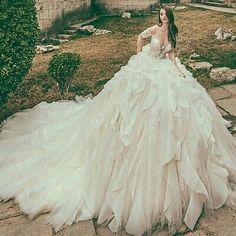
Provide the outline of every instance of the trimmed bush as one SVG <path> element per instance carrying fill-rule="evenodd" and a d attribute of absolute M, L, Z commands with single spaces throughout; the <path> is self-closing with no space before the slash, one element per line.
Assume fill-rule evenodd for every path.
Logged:
<path fill-rule="evenodd" d="M 31 67 L 33 58 L 35 54 L 35 47 L 39 34 L 38 24 L 36 15 L 35 2 L 34 0 L 1 0 L 0 9 L 0 105 L 3 106 L 6 104 L 9 94 L 16 89 L 17 85 L 21 82 Z"/>
<path fill-rule="evenodd" d="M 71 53 L 67 52 L 69 53 L 63 53 L 54 55 L 50 61 L 49 63 L 48 70 L 49 75 L 57 82 L 60 92 L 64 99 L 64 95 L 66 91 L 67 93 L 71 83 L 71 80 L 74 75 L 79 68 L 81 63 L 81 59 L 79 54 L 75 53 Z"/>

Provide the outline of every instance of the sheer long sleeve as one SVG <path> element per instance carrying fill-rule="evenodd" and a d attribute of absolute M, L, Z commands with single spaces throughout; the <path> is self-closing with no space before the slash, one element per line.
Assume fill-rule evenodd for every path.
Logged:
<path fill-rule="evenodd" d="M 138 36 L 137 45 L 137 53 L 141 52 L 142 51 L 143 43 L 143 39 L 150 37 L 155 33 L 155 26 L 151 27 L 150 27 L 141 32 Z"/>
<path fill-rule="evenodd" d="M 139 36 L 143 38 L 147 38 L 152 36 L 152 29 L 151 28 L 147 28 L 147 29 L 140 33 Z"/>

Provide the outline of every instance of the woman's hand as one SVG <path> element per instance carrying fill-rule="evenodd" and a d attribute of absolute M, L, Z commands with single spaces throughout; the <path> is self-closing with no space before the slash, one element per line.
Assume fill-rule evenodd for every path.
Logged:
<path fill-rule="evenodd" d="M 174 54 L 173 49 L 169 51 L 167 57 L 173 62 L 176 67 L 178 71 L 178 74 L 181 76 L 179 77 L 186 78 L 185 74 L 182 72 L 177 64 L 177 62 Z"/>

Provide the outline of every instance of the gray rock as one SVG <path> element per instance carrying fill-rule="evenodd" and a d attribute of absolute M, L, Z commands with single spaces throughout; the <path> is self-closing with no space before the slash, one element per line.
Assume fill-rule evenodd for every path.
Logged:
<path fill-rule="evenodd" d="M 189 63 L 188 66 L 193 69 L 195 70 L 202 69 L 207 69 L 209 71 L 211 69 L 213 65 L 208 62 L 191 62 L 193 63 Z"/>
<path fill-rule="evenodd" d="M 96 28 L 92 25 L 88 25 L 81 27 L 78 29 L 84 32 L 94 33 L 96 30 Z"/>
<path fill-rule="evenodd" d="M 61 44 L 69 42 L 69 40 L 67 39 L 63 39 L 55 38 L 51 38 L 57 40 L 61 43 L 59 44 Z"/>
<path fill-rule="evenodd" d="M 80 27 L 79 30 L 82 30 L 80 31 L 91 33 L 93 35 L 99 35 L 108 33 L 112 32 L 112 31 L 100 29 L 96 29 L 93 25 L 85 25 L 87 26 Z"/>
<path fill-rule="evenodd" d="M 200 55 L 196 53 L 193 53 L 192 56 L 191 54 L 189 58 L 191 59 L 195 59 L 200 57 Z"/>
<path fill-rule="evenodd" d="M 46 53 L 59 50 L 60 48 L 60 46 L 48 45 L 38 45 L 36 48 L 36 52 L 39 53 Z"/>
<path fill-rule="evenodd" d="M 131 13 L 129 12 L 125 12 L 122 14 L 122 18 L 131 18 Z"/>
<path fill-rule="evenodd" d="M 89 93 L 89 94 L 83 97 L 82 95 L 76 95 L 75 97 L 75 101 L 79 103 L 80 102 L 82 102 L 87 99 L 92 99 L 93 97 L 92 93 Z"/>
<path fill-rule="evenodd" d="M 231 37 L 231 41 L 235 41 L 236 39 L 236 35 L 232 35 Z"/>
<path fill-rule="evenodd" d="M 58 34 L 57 37 L 61 39 L 67 39 L 68 40 L 73 38 L 74 36 L 70 34 Z"/>
<path fill-rule="evenodd" d="M 100 35 L 108 33 L 109 33 L 113 32 L 108 30 L 97 29 L 93 34 L 94 35 Z"/>
<path fill-rule="evenodd" d="M 76 34 L 77 30 L 73 29 L 68 29 L 64 31 L 65 33 L 69 35 L 73 35 Z"/>
<path fill-rule="evenodd" d="M 228 38 L 232 38 L 230 37 L 233 35 L 232 30 L 224 27 L 221 27 L 215 32 L 215 36 L 216 35 L 218 40 L 224 40 Z"/>
<path fill-rule="evenodd" d="M 217 81 L 234 81 L 232 80 L 236 79 L 236 69 L 231 69 L 227 67 L 218 67 L 220 68 L 215 68 L 211 69 L 210 76 L 213 79 Z"/>
<path fill-rule="evenodd" d="M 187 9 L 187 7 L 185 6 L 177 6 L 179 7 L 175 7 L 175 11 L 179 11 Z"/>

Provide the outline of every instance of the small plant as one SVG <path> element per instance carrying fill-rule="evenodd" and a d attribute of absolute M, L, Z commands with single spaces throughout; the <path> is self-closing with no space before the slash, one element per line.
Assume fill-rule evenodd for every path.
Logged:
<path fill-rule="evenodd" d="M 64 96 L 65 92 L 68 92 L 69 86 L 70 88 L 71 81 L 74 75 L 79 68 L 81 63 L 81 59 L 79 54 L 75 53 L 60 53 L 62 54 L 57 54 L 53 56 L 49 63 L 48 69 L 48 73 L 57 83 L 62 97 L 64 100 Z"/>

